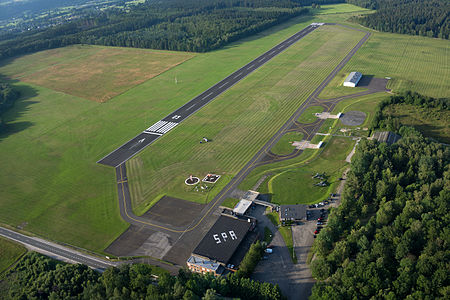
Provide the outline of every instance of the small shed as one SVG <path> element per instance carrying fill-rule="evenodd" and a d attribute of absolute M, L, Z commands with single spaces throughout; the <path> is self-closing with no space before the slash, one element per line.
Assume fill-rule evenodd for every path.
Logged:
<path fill-rule="evenodd" d="M 386 143 L 390 145 L 398 141 L 401 137 L 401 136 L 395 133 L 388 131 L 383 131 L 379 132 L 375 132 L 372 137 L 374 139 L 381 143 Z"/>
<path fill-rule="evenodd" d="M 351 72 L 345 80 L 343 85 L 347 87 L 356 87 L 358 83 L 362 77 L 362 73 L 358 72 Z"/>

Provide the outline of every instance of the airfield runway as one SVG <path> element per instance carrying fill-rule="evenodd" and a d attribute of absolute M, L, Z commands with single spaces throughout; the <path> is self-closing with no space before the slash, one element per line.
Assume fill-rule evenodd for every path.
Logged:
<path fill-rule="evenodd" d="M 271 149 L 284 133 L 295 128 L 297 119 L 310 105 L 320 105 L 324 107 L 326 112 L 331 112 L 337 103 L 345 99 L 358 97 L 385 90 L 385 82 L 377 78 L 379 86 L 362 92 L 333 99 L 319 99 L 318 95 L 350 59 L 369 37 L 370 33 L 357 29 L 349 27 L 348 28 L 365 32 L 366 34 L 298 109 L 274 135 L 211 202 L 205 205 L 197 217 L 193 219 L 188 227 L 165 223 L 145 215 L 140 217 L 135 215 L 132 210 L 126 170 L 124 162 L 145 148 L 160 136 L 164 134 L 229 88 L 291 45 L 318 27 L 308 26 L 243 67 L 187 103 L 165 118 L 152 125 L 146 130 L 111 153 L 98 162 L 106 165 L 115 167 L 118 190 L 120 214 L 125 221 L 133 225 L 146 228 L 165 233 L 169 241 L 173 241 L 162 259 L 172 261 L 179 264 L 184 264 L 185 258 L 213 223 L 216 217 L 214 213 L 223 200 L 229 195 L 256 166 L 267 163 L 271 163 L 280 159 L 289 159 L 295 157 L 297 153 L 283 157 L 267 157 Z M 80 253 L 68 248 L 57 246 L 50 242 L 35 238 L 29 237 L 8 229 L 0 227 L 0 235 L 47 253 L 91 266 L 98 269 L 105 269 L 115 263 Z M 302 128 L 309 140 L 318 130 L 325 120 L 319 120 Z M 158 265 L 159 260 L 152 260 L 152 264 Z M 336 24 L 324 24 L 329 25 L 347 26 Z M 172 269 L 176 271 L 176 264 Z M 163 267 L 167 268 L 162 262 Z"/>
<path fill-rule="evenodd" d="M 98 162 L 115 168 L 117 181 L 120 214 L 124 220 L 134 226 L 164 233 L 169 243 L 168 248 L 161 259 L 174 262 L 179 265 L 183 265 L 187 256 L 214 222 L 217 217 L 216 210 L 221 203 L 256 166 L 280 160 L 291 159 L 300 153 L 295 153 L 282 157 L 270 157 L 270 150 L 285 132 L 296 129 L 297 118 L 311 105 L 320 105 L 324 107 L 326 112 L 331 112 L 337 103 L 345 99 L 353 98 L 385 90 L 385 82 L 378 78 L 378 86 L 368 87 L 367 91 L 332 99 L 319 99 L 318 95 L 350 59 L 369 37 L 370 33 L 357 29 L 349 27 L 349 29 L 362 31 L 367 33 L 287 121 L 210 203 L 206 204 L 187 227 L 173 224 L 169 224 L 157 218 L 153 218 L 147 215 L 137 217 L 132 210 L 126 170 L 124 162 L 145 148 L 159 137 L 167 132 L 236 83 L 258 68 L 291 45 L 318 27 L 308 26 L 246 65 L 206 91 L 190 101 L 168 116 L 154 124 Z M 31 238 L 5 228 L 0 228 L 0 235 L 33 247 L 45 253 L 51 253 L 58 257 L 62 257 L 100 269 L 104 269 L 115 263 L 77 252 L 68 248 L 63 249 L 49 242 L 35 238 Z M 325 121 L 319 120 L 311 124 L 301 127 L 305 132 L 305 139 L 311 139 Z M 154 259 L 151 263 L 167 268 L 164 264 Z M 178 265 L 173 265 L 171 271 L 175 272 Z M 324 24 L 329 25 L 347 26 L 336 24 Z"/>
<path fill-rule="evenodd" d="M 321 25 L 310 25 L 290 37 L 247 64 L 216 84 L 194 98 L 178 109 L 161 120 L 152 125 L 141 133 L 106 156 L 97 162 L 98 163 L 114 167 L 117 167 L 128 160 L 151 144 L 161 136 L 165 134 L 175 127 L 184 120 L 190 116 L 241 80 L 279 54 L 296 42 L 320 26 Z"/>

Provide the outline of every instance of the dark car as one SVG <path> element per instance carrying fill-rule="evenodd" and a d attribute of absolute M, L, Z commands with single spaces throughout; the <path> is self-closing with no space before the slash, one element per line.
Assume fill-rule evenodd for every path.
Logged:
<path fill-rule="evenodd" d="M 317 224 L 318 225 L 324 225 L 324 223 L 319 221 Z"/>

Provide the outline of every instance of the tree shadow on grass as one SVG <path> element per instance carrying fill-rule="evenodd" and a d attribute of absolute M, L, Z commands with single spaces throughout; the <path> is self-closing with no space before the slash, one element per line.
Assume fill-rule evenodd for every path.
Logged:
<path fill-rule="evenodd" d="M 15 81 L 0 75 L 0 82 L 7 82 L 20 92 L 20 97 L 15 101 L 13 106 L 0 116 L 4 123 L 0 125 L 0 142 L 9 136 L 24 130 L 32 126 L 34 123 L 26 121 L 14 122 L 19 118 L 27 111 L 28 111 L 30 106 L 39 102 L 31 100 L 38 95 L 37 90 L 29 86 L 22 85 L 20 86 L 13 85 L 19 81 Z"/>

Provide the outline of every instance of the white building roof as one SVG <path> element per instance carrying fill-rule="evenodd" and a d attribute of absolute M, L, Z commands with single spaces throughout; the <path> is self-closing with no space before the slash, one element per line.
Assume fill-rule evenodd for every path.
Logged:
<path fill-rule="evenodd" d="M 243 199 L 251 201 L 253 201 L 257 198 L 260 193 L 255 191 L 249 190 L 244 194 L 245 195 L 241 198 Z"/>
<path fill-rule="evenodd" d="M 188 263 L 193 264 L 197 266 L 202 268 L 206 268 L 210 270 L 216 271 L 219 269 L 220 265 L 220 264 L 211 260 L 207 260 L 196 256 L 190 256 L 188 260 L 187 261 Z"/>
<path fill-rule="evenodd" d="M 244 215 L 245 213 L 251 205 L 252 203 L 253 202 L 248 200 L 242 199 L 236 204 L 236 205 L 233 210 L 234 213 L 238 215 Z"/>
<path fill-rule="evenodd" d="M 358 72 L 351 72 L 345 80 L 344 83 L 346 82 L 353 83 L 356 85 L 358 83 L 362 76 L 362 73 Z"/>

